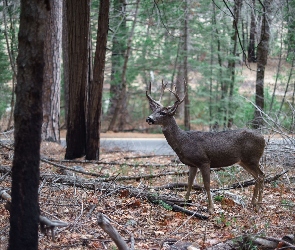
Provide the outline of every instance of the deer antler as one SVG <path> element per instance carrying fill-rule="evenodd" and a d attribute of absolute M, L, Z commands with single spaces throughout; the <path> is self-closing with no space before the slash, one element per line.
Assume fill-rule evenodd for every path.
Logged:
<path fill-rule="evenodd" d="M 162 81 L 161 94 L 159 99 L 159 103 L 161 103 L 161 100 L 163 96 L 164 92 L 165 89 L 168 83 L 169 82 L 165 83 L 164 83 L 163 79 Z"/>
<path fill-rule="evenodd" d="M 160 101 L 157 101 L 152 98 L 149 94 L 150 92 L 151 94 L 151 81 L 148 88 L 147 92 L 146 90 L 146 95 L 149 101 L 151 110 L 153 110 L 158 107 L 162 107 L 162 103 L 161 105 Z M 161 101 L 162 93 L 161 95 L 160 99 Z"/>
<path fill-rule="evenodd" d="M 174 114 L 176 111 L 178 107 L 184 100 L 186 96 L 187 92 L 187 84 L 185 80 L 184 78 L 184 83 L 185 91 L 184 96 L 181 100 L 180 98 L 176 92 L 176 87 L 174 84 L 175 88 L 175 91 L 174 91 L 170 89 L 167 89 L 176 97 L 177 101 L 175 101 L 174 105 L 170 107 L 168 107 L 169 109 L 169 114 L 174 115 Z"/>

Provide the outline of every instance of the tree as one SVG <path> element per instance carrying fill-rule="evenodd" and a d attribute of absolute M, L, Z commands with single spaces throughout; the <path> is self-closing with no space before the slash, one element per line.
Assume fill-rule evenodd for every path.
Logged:
<path fill-rule="evenodd" d="M 65 128 L 67 128 L 68 111 L 69 97 L 69 72 L 68 45 L 68 39 L 67 18 L 67 13 L 66 4 L 67 0 L 63 0 L 62 15 L 62 45 L 63 73 L 63 93 L 62 91 L 63 99 L 64 112 L 65 124 Z"/>
<path fill-rule="evenodd" d="M 232 42 L 232 49 L 231 53 L 232 57 L 228 59 L 228 68 L 230 76 L 229 97 L 228 110 L 229 116 L 227 119 L 227 127 L 230 128 L 232 127 L 234 121 L 233 118 L 234 111 L 233 108 L 233 98 L 234 88 L 236 80 L 236 58 L 238 42 L 238 24 L 240 17 L 240 12 L 242 5 L 242 1 L 240 0 L 236 0 L 234 1 L 233 22 L 233 34 L 231 38 Z"/>
<path fill-rule="evenodd" d="M 261 34 L 260 41 L 257 48 L 257 62 L 256 85 L 256 90 L 255 99 L 256 109 L 255 107 L 253 126 L 255 129 L 260 128 L 263 124 L 262 113 L 260 112 L 264 110 L 264 81 L 265 67 L 267 63 L 268 56 L 269 50 L 270 32 L 271 14 L 273 0 L 265 0 L 263 6 L 263 13 L 261 30 Z"/>
<path fill-rule="evenodd" d="M 90 0 L 83 1 L 77 0 L 69 0 L 66 2 L 67 16 L 68 40 L 69 79 L 69 97 L 67 123 L 67 134 L 66 139 L 67 145 L 65 157 L 67 159 L 72 159 L 84 156 L 85 155 L 86 141 L 86 117 L 85 112 L 86 92 L 86 88 L 88 81 L 88 60 L 89 56 L 88 52 L 89 44 L 90 5 Z"/>
<path fill-rule="evenodd" d="M 185 14 L 184 19 L 184 78 L 186 82 L 187 85 L 188 83 L 188 52 L 189 54 L 188 47 L 188 42 L 189 38 L 188 25 L 189 19 L 188 21 L 189 16 L 188 14 L 189 10 L 188 5 L 189 0 L 185 0 L 184 11 Z M 188 92 L 187 91 L 184 102 L 185 107 L 184 108 L 184 126 L 186 130 L 190 130 L 190 105 Z M 188 88 L 188 86 L 185 87 Z"/>
<path fill-rule="evenodd" d="M 114 114 L 109 125 L 108 131 L 113 131 L 115 127 L 116 121 L 119 120 L 119 114 L 121 114 L 121 121 L 126 119 L 126 113 L 122 112 L 127 109 L 126 108 L 124 104 L 126 103 L 127 93 L 126 94 L 127 88 L 127 81 L 126 77 L 127 71 L 127 66 L 131 52 L 131 46 L 134 38 L 134 34 L 135 26 L 137 23 L 137 19 L 140 1 L 141 0 L 137 0 L 135 9 L 134 18 L 132 25 L 132 26 L 128 39 L 127 44 L 127 48 L 124 56 L 124 60 L 121 77 L 121 83 L 122 85 L 120 93 L 118 97 L 118 101 L 116 107 L 114 111 Z"/>
<path fill-rule="evenodd" d="M 114 114 L 120 92 L 121 86 L 121 79 L 122 69 L 124 61 L 124 57 L 126 49 L 127 32 L 126 21 L 126 6 L 123 0 L 113 0 L 113 14 L 114 16 L 111 23 L 112 29 L 116 31 L 112 36 L 112 46 L 111 65 L 112 69 L 111 70 L 110 95 L 110 103 L 108 109 L 108 117 L 112 117 Z"/>
<path fill-rule="evenodd" d="M 45 52 L 44 84 L 43 89 L 43 113 L 42 136 L 43 140 L 58 142 L 60 141 L 60 128 L 59 124 L 60 116 L 60 100 L 61 62 L 61 53 L 62 31 L 62 10 L 63 2 L 59 0 L 50 0 L 50 4 L 51 8 L 47 24 L 47 31 L 46 35 L 44 52 Z"/>
<path fill-rule="evenodd" d="M 39 212 L 38 197 L 39 175 L 40 152 L 42 117 L 42 93 L 44 62 L 44 42 L 46 30 L 47 12 L 50 7 L 48 1 L 26 0 L 21 0 L 20 28 L 19 29 L 19 52 L 17 60 L 17 70 L 16 102 L 14 116 L 15 127 L 14 136 L 15 140 L 14 144 L 15 146 L 12 170 L 12 184 L 11 193 L 12 199 L 10 213 L 10 217 L 9 250 L 25 249 L 30 250 L 38 249 L 38 234 Z"/>
<path fill-rule="evenodd" d="M 255 44 L 256 27 L 255 12 L 255 0 L 252 0 L 252 5 L 250 9 L 251 11 L 250 31 L 250 36 L 248 50 L 248 62 L 256 62 Z"/>
<path fill-rule="evenodd" d="M 100 1 L 99 15 L 97 35 L 96 51 L 95 54 L 93 72 L 93 80 L 90 82 L 88 99 L 87 120 L 87 132 L 86 155 L 86 160 L 99 160 L 100 138 L 100 128 L 102 105 L 102 98 L 104 75 L 105 62 L 106 50 L 107 38 L 109 26 L 109 0 L 104 1 Z"/>

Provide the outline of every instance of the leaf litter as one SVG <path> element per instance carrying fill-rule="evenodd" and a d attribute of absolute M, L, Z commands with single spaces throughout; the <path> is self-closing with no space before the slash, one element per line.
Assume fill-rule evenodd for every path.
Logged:
<path fill-rule="evenodd" d="M 294 193 L 295 183 L 295 169 L 292 164 L 288 166 L 285 161 L 270 158 L 263 164 L 263 170 L 266 175 L 274 175 L 288 168 L 288 172 L 274 182 L 265 184 L 262 208 L 260 212 L 255 212 L 250 203 L 253 192 L 253 186 L 228 190 L 243 200 L 244 204 L 240 205 L 234 202 L 231 198 L 219 193 L 215 197 L 215 213 L 210 216 L 207 212 L 207 198 L 204 190 L 192 192 L 191 198 L 194 203 L 188 209 L 199 211 L 209 216 L 209 220 L 202 220 L 173 211 L 163 203 L 153 204 L 140 197 L 131 197 L 128 188 L 113 192 L 112 183 L 153 191 L 155 195 L 164 194 L 184 198 L 185 190 L 181 189 L 168 190 L 168 189 L 155 190 L 152 188 L 171 183 L 182 183 L 187 181 L 187 175 L 166 175 L 154 178 L 141 179 L 140 175 L 149 174 L 155 175 L 175 171 L 186 171 L 188 167 L 181 164 L 175 164 L 175 156 L 153 156 L 145 157 L 132 152 L 102 152 L 100 161 L 85 161 L 81 158 L 74 161 L 63 161 L 65 149 L 57 144 L 43 141 L 41 149 L 41 157 L 70 168 L 98 174 L 103 178 L 118 176 L 139 176 L 136 179 L 108 182 L 109 187 L 104 190 L 91 190 L 82 187 L 70 186 L 54 181 L 40 181 L 39 200 L 41 214 L 51 219 L 64 221 L 68 223 L 68 227 L 55 229 L 55 242 L 49 235 L 39 234 L 39 249 L 116 249 L 115 245 L 104 231 L 97 225 L 97 213 L 103 213 L 108 217 L 113 225 L 129 245 L 130 233 L 135 239 L 135 249 L 169 249 L 162 243 L 170 241 L 182 241 L 195 243 L 202 249 L 238 236 L 248 234 L 255 234 L 278 238 L 295 232 L 295 197 Z M 219 171 L 212 171 L 211 176 L 211 189 L 222 189 L 236 182 L 242 182 L 251 178 L 248 173 L 236 166 Z M 0 249 L 6 249 L 9 235 L 9 213 L 5 208 L 5 201 L 0 198 Z M 78 172 L 66 171 L 43 161 L 40 166 L 41 173 L 59 176 L 64 174 L 86 178 L 91 181 L 97 177 L 84 175 Z M 0 147 L 0 166 L 12 166 L 12 151 L 4 147 Z M 0 177 L 0 187 L 9 191 L 11 183 L 10 176 L 2 173 Z M 202 185 L 202 179 L 200 173 L 195 180 Z"/>

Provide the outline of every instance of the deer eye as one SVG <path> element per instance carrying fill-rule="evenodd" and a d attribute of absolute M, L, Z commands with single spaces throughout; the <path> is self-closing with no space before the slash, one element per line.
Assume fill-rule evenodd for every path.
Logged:
<path fill-rule="evenodd" d="M 165 115 L 168 114 L 164 111 L 160 111 L 160 115 Z"/>

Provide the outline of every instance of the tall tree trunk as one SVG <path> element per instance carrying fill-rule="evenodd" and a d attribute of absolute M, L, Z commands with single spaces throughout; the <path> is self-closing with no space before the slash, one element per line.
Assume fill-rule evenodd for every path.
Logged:
<path fill-rule="evenodd" d="M 280 33 L 280 48 L 279 61 L 278 63 L 276 75 L 275 82 L 272 95 L 271 101 L 269 109 L 269 111 L 272 111 L 272 109 L 275 97 L 275 93 L 277 89 L 277 85 L 281 69 L 282 56 L 283 48 L 283 28 L 284 22 L 282 22 L 282 27 Z"/>
<path fill-rule="evenodd" d="M 27 250 L 38 250 L 38 235 L 39 213 L 38 195 L 39 179 L 40 150 L 42 118 L 42 93 L 44 62 L 44 41 L 46 32 L 47 12 L 50 7 L 48 1 L 32 0 L 21 0 L 20 26 L 19 29 L 19 52 L 17 60 L 17 70 L 16 103 L 14 115 L 15 127 L 14 134 L 15 144 L 12 172 L 12 184 L 11 193 L 12 199 L 10 215 L 9 250 L 14 250 L 18 249 Z"/>
<path fill-rule="evenodd" d="M 65 157 L 67 159 L 72 159 L 81 157 L 85 154 L 86 142 L 86 118 L 85 114 L 86 88 L 88 80 L 88 57 L 89 35 L 90 13 L 90 0 L 81 1 L 79 0 L 67 0 L 66 4 L 67 14 L 68 42 L 69 75 L 69 104 L 67 126 L 67 134 L 66 139 L 67 145 Z"/>
<path fill-rule="evenodd" d="M 110 93 L 110 99 L 107 116 L 110 118 L 113 117 L 118 101 L 118 99 L 122 85 L 121 79 L 122 75 L 122 70 L 124 62 L 124 56 L 126 52 L 127 27 L 126 26 L 126 16 L 125 9 L 126 7 L 125 0 L 113 0 L 113 12 L 114 16 L 112 24 L 112 28 L 116 30 L 115 34 L 113 35 L 112 44 L 112 54 L 111 58 L 112 66 L 111 74 Z"/>
<path fill-rule="evenodd" d="M 250 31 L 250 36 L 248 50 L 248 62 L 256 62 L 255 46 L 256 28 L 255 11 L 256 7 L 255 6 L 255 0 L 252 0 L 251 13 Z"/>
<path fill-rule="evenodd" d="M 263 123 L 262 113 L 260 112 L 264 110 L 264 83 L 265 67 L 267 63 L 269 49 L 270 31 L 270 24 L 271 20 L 270 19 L 271 11 L 273 0 L 265 0 L 263 7 L 263 14 L 261 32 L 261 36 L 260 41 L 257 48 L 257 64 L 256 83 L 256 87 L 255 102 L 256 106 L 254 116 L 253 124 L 253 128 L 258 128 L 262 127 Z"/>
<path fill-rule="evenodd" d="M 99 160 L 100 138 L 100 128 L 101 120 L 102 102 L 102 98 L 104 75 L 105 62 L 106 50 L 107 38 L 109 26 L 109 9 L 110 5 L 109 0 L 100 1 L 99 15 L 98 22 L 97 39 L 95 56 L 94 61 L 93 81 L 90 82 L 89 91 L 88 107 L 87 132 L 86 155 L 86 160 Z"/>
<path fill-rule="evenodd" d="M 62 29 L 62 10 L 63 2 L 59 0 L 50 0 L 50 4 L 51 8 L 47 24 L 47 32 L 45 40 L 45 46 L 44 50 L 45 54 L 44 82 L 43 89 L 43 114 L 42 135 L 42 139 L 47 141 L 60 142 L 60 128 L 59 124 L 60 116 L 60 100 L 61 62 Z"/>
<path fill-rule="evenodd" d="M 234 86 L 236 79 L 236 60 L 235 58 L 237 53 L 238 35 L 238 24 L 240 16 L 240 12 L 242 5 L 242 0 L 235 0 L 234 10 L 233 25 L 233 34 L 231 38 L 232 40 L 232 51 L 231 51 L 233 59 L 229 59 L 228 67 L 230 74 L 229 98 L 228 107 L 228 113 L 229 113 L 227 125 L 228 128 L 231 128 L 233 124 L 233 117 L 234 113 L 233 106 L 233 98 Z"/>
<path fill-rule="evenodd" d="M 218 120 L 222 120 L 222 118 L 224 119 L 226 111 L 224 100 L 227 91 L 226 91 L 225 87 L 226 84 L 223 79 L 224 78 L 223 73 L 223 63 L 221 55 L 221 46 L 219 30 L 217 29 L 216 14 L 215 4 L 213 4 L 213 22 L 215 33 L 215 37 L 217 44 L 217 58 L 218 62 L 219 70 L 218 78 L 216 86 L 216 93 L 220 93 L 220 100 L 218 99 L 218 95 L 216 95 L 216 102 L 220 101 L 220 105 L 218 108 L 218 114 L 221 114 L 217 118 Z M 218 130 L 220 126 L 220 124 L 217 120 L 214 124 L 214 130 Z M 225 127 L 225 124 L 222 125 Z M 219 87 L 220 84 L 220 89 Z"/>
<path fill-rule="evenodd" d="M 62 15 L 62 49 L 63 69 L 63 79 L 64 83 L 63 88 L 63 97 L 64 115 L 65 121 L 64 119 L 65 124 L 64 127 L 67 128 L 68 113 L 69 97 L 69 58 L 68 52 L 69 54 L 68 45 L 68 38 L 67 17 L 66 0 L 63 0 Z"/>
<path fill-rule="evenodd" d="M 124 105 L 124 101 L 126 101 L 127 95 L 127 91 L 126 93 L 127 87 L 127 79 L 126 81 L 127 66 L 129 59 L 134 33 L 135 26 L 137 21 L 138 12 L 140 0 L 137 0 L 135 9 L 134 18 L 132 26 L 127 43 L 127 49 L 124 57 L 124 61 L 121 78 L 122 86 L 121 90 L 116 107 L 108 129 L 110 131 L 114 131 L 116 120 L 117 122 L 120 112 L 121 114 L 122 119 L 126 119 L 123 116 L 127 114 L 122 112 L 124 108 L 126 108 Z"/>
<path fill-rule="evenodd" d="M 185 11 L 184 30 L 184 78 L 186 82 L 187 86 L 188 84 L 188 52 L 189 54 L 188 47 L 188 38 L 189 34 L 188 29 L 188 21 L 189 16 L 188 14 L 189 10 L 188 5 L 188 0 L 185 0 Z M 184 124 L 185 130 L 190 130 L 190 108 L 189 95 L 187 90 L 184 102 Z M 188 86 L 185 87 L 188 88 Z"/>

